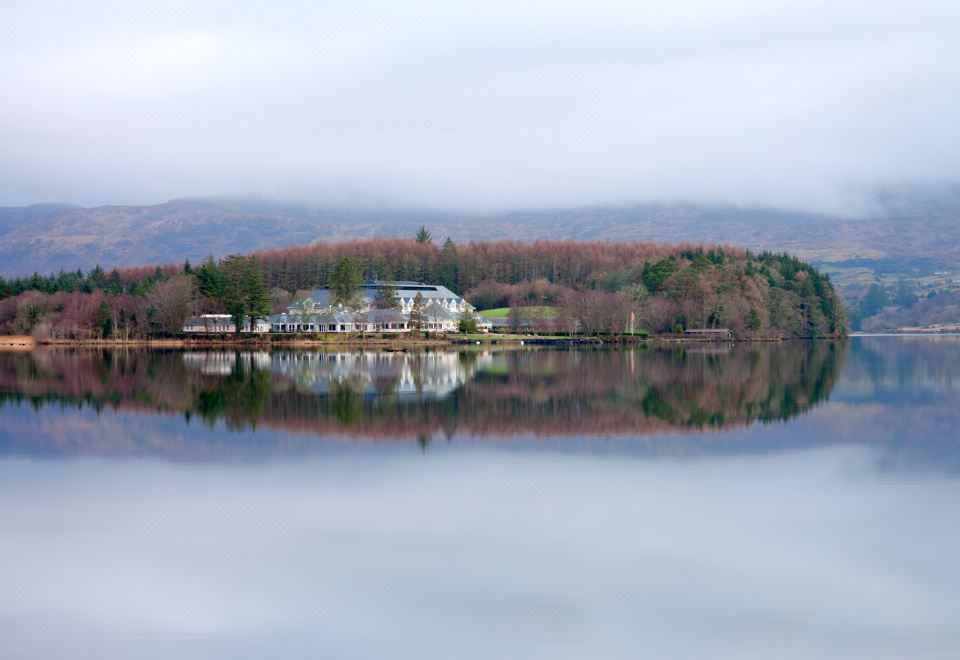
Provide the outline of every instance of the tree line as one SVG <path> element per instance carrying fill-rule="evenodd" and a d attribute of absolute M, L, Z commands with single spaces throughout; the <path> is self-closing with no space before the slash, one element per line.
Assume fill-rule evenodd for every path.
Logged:
<path fill-rule="evenodd" d="M 81 272 L 23 278 L 5 281 L 0 278 L 0 334 L 32 334 L 40 338 L 68 339 L 133 339 L 179 335 L 188 316 L 205 313 L 229 313 L 237 326 L 248 317 L 261 318 L 271 313 L 272 296 L 266 285 L 255 256 L 231 255 L 218 262 L 211 257 L 195 268 L 187 261 L 180 267 L 170 265 L 155 268 L 113 269 L 108 275 L 98 266 L 85 275 Z"/>
<path fill-rule="evenodd" d="M 108 273 L 98 266 L 86 274 L 77 272 L 0 281 L 0 332 L 44 334 L 55 337 L 136 337 L 177 334 L 188 314 L 227 313 L 236 319 L 266 316 L 305 296 L 311 289 L 329 285 L 335 300 L 351 305 L 364 279 L 405 280 L 442 284 L 480 308 L 556 308 L 554 330 L 619 333 L 640 328 L 655 333 L 682 331 L 687 328 L 729 328 L 741 336 L 836 336 L 846 332 L 845 311 L 828 277 L 793 256 L 768 252 L 757 254 L 731 247 L 684 244 L 553 241 L 473 241 L 458 245 L 448 238 L 438 245 L 425 227 L 414 239 L 375 239 L 334 242 L 262 251 L 249 256 L 231 255 L 219 261 L 210 257 L 198 266 L 191 265 L 114 269 Z"/>

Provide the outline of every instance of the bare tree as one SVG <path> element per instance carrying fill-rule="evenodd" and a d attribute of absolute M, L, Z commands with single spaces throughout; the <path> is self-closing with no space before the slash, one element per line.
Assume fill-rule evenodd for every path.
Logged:
<path fill-rule="evenodd" d="M 169 334 L 176 334 L 182 331 L 185 320 L 193 311 L 193 307 L 198 294 L 196 278 L 191 275 L 181 275 L 176 277 L 157 283 L 146 296 L 147 308 L 151 326 L 158 332 Z"/>

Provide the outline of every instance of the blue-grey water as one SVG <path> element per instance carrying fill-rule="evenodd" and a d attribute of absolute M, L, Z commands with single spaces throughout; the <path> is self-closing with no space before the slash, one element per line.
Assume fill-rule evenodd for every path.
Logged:
<path fill-rule="evenodd" d="M 960 652 L 960 337 L 863 337 L 841 343 L 711 346 L 672 350 L 543 350 L 410 353 L 301 353 L 43 350 L 0 354 L 0 658 L 957 658 Z"/>

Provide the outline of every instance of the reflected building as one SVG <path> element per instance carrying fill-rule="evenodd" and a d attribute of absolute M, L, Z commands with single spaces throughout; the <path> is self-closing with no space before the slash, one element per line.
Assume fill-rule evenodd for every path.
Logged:
<path fill-rule="evenodd" d="M 238 367 L 242 369 L 262 369 L 270 367 L 271 355 L 265 351 L 258 351 L 254 352 L 246 351 L 237 352 L 217 351 L 191 351 L 183 354 L 183 362 L 189 369 L 198 371 L 203 374 L 224 376 L 236 371 Z"/>
<path fill-rule="evenodd" d="M 414 353 L 386 351 L 346 351 L 342 352 L 299 352 L 277 353 L 270 357 L 269 370 L 291 380 L 300 389 L 325 396 L 346 386 L 361 394 L 381 396 L 394 395 L 407 399 L 443 399 L 462 387 L 485 365 L 493 361 L 489 352 L 471 354 L 471 359 L 463 359 L 464 354 L 455 352 Z"/>

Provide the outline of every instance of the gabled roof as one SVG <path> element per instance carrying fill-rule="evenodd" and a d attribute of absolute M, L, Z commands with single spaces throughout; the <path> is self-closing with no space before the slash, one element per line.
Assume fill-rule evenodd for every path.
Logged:
<path fill-rule="evenodd" d="M 362 283 L 359 293 L 369 305 L 375 299 L 377 291 L 382 288 L 394 288 L 398 297 L 405 301 L 412 301 L 419 292 L 427 302 L 434 300 L 442 300 L 459 304 L 462 299 L 443 285 L 431 285 L 417 282 L 397 281 L 384 281 L 373 280 Z M 327 287 L 311 291 L 309 298 L 313 300 L 316 307 L 327 307 L 331 305 L 331 290 Z M 289 309 L 301 308 L 306 298 L 290 305 Z"/>
<path fill-rule="evenodd" d="M 368 322 L 377 323 L 391 323 L 406 322 L 410 317 L 393 308 L 381 309 L 375 308 L 366 313 L 366 318 Z"/>
<path fill-rule="evenodd" d="M 458 314 L 441 305 L 438 302 L 434 301 L 428 303 L 424 308 L 424 316 L 427 321 L 431 321 L 454 320 L 459 318 Z"/>

